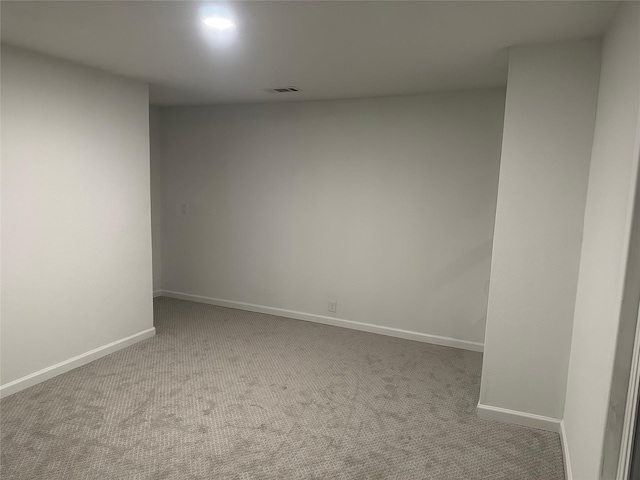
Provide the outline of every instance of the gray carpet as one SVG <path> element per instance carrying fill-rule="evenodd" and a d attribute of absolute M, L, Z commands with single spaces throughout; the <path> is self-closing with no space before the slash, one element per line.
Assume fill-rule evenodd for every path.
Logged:
<path fill-rule="evenodd" d="M 558 434 L 478 419 L 476 413 L 482 354 L 322 325 L 165 298 L 155 300 L 157 336 L 1 400 L 1 479 L 460 479 L 551 480 L 564 478 Z"/>

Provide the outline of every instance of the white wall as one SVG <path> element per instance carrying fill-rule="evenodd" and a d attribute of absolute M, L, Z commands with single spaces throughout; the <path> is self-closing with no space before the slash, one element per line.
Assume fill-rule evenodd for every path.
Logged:
<path fill-rule="evenodd" d="M 619 329 L 634 332 L 620 323 L 621 304 L 624 282 L 626 255 L 631 225 L 632 204 L 638 160 L 640 88 L 640 6 L 637 2 L 623 5 L 604 39 L 600 88 L 584 226 L 584 233 L 566 397 L 565 426 L 574 478 L 582 480 L 600 479 L 601 459 L 604 445 L 605 425 L 610 397 L 616 339 Z M 613 478 L 610 470 L 604 478 Z M 623 388 L 622 397 L 627 396 Z"/>
<path fill-rule="evenodd" d="M 557 428 L 563 412 L 575 296 L 577 285 L 585 201 L 599 78 L 600 41 L 583 41 L 512 48 L 510 52 L 500 175 L 493 250 L 484 361 L 479 410 L 483 414 L 498 408 L 516 412 L 510 420 L 526 422 L 529 415 L 537 415 L 554 419 L 553 425 L 536 424 L 541 427 Z M 517 411 L 526 414 L 519 419 Z"/>
<path fill-rule="evenodd" d="M 504 90 L 482 91 L 356 100 L 237 106 L 162 108 L 163 155 L 162 282 L 165 290 L 339 318 L 471 342 L 455 344 L 475 348 L 483 342 L 504 103 Z M 328 300 L 338 300 L 337 315 L 328 313 Z M 181 215 L 181 203 L 188 203 L 189 215 Z"/>
<path fill-rule="evenodd" d="M 20 378 L 140 332 L 152 333 L 152 298 L 149 167 L 148 97 L 146 85 L 3 45 L 1 62 L 2 168 L 2 359 L 1 381 L 3 388 L 15 381 L 13 390 L 21 388 Z"/>
<path fill-rule="evenodd" d="M 152 236 L 153 283 L 153 288 L 154 294 L 158 294 L 162 287 L 162 276 L 161 253 L 162 246 L 161 237 L 161 169 L 162 165 L 161 154 L 161 147 L 160 112 L 158 107 L 149 107 L 149 114 L 150 146 L 151 182 L 151 214 Z"/>

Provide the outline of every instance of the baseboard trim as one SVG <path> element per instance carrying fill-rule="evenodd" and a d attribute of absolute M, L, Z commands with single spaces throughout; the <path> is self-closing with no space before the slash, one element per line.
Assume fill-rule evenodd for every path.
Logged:
<path fill-rule="evenodd" d="M 569 451 L 564 419 L 560 421 L 560 435 L 561 445 L 563 456 L 563 460 L 566 480 L 573 480 L 571 465 L 570 455 Z"/>
<path fill-rule="evenodd" d="M 0 386 L 0 398 L 8 396 L 81 366 L 121 349 L 151 337 L 155 336 L 155 328 L 153 327 L 130 336 L 97 348 L 41 370 Z"/>
<path fill-rule="evenodd" d="M 162 296 L 162 290 L 157 290 L 153 291 L 153 298 L 159 297 Z"/>
<path fill-rule="evenodd" d="M 289 310 L 235 301 L 214 298 L 166 290 L 162 290 L 162 296 L 242 310 L 279 316 L 357 330 L 427 343 L 479 352 L 483 352 L 483 343 L 474 342 L 404 330 L 390 327 L 376 325 L 338 318 Z"/>
<path fill-rule="evenodd" d="M 518 411 L 497 407 L 481 404 L 477 405 L 479 417 L 488 420 L 495 420 L 539 429 L 553 432 L 560 433 L 560 426 L 561 420 L 554 418 Z"/>

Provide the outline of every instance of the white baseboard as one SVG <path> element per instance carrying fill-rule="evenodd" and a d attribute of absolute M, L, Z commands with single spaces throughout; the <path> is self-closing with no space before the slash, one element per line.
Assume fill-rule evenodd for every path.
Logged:
<path fill-rule="evenodd" d="M 561 420 L 559 419 L 518 411 L 497 407 L 485 405 L 479 403 L 477 407 L 479 417 L 488 420 L 495 420 L 539 429 L 559 433 Z"/>
<path fill-rule="evenodd" d="M 406 339 L 433 344 L 480 352 L 483 352 L 483 343 L 474 342 L 410 331 L 389 327 L 326 316 L 295 311 L 235 301 L 219 299 L 165 290 L 161 290 L 161 295 L 167 297 L 254 312 L 330 325 Z"/>
<path fill-rule="evenodd" d="M 130 336 L 97 348 L 54 365 L 41 370 L 0 386 L 0 398 L 10 395 L 76 368 L 109 354 L 155 335 L 155 328 L 153 327 Z"/>
<path fill-rule="evenodd" d="M 154 290 L 153 293 L 153 298 L 155 298 L 161 296 L 162 296 L 162 290 Z"/>
<path fill-rule="evenodd" d="M 563 456 L 563 460 L 566 480 L 573 480 L 571 465 L 570 455 L 569 451 L 564 419 L 560 423 L 560 435 L 561 445 Z"/>
<path fill-rule="evenodd" d="M 525 426 L 553 432 L 559 433 L 560 437 L 563 459 L 565 475 L 565 480 L 573 480 L 571 465 L 564 420 L 543 416 L 497 407 L 485 405 L 479 403 L 477 408 L 479 417 L 488 420 L 493 420 Z"/>

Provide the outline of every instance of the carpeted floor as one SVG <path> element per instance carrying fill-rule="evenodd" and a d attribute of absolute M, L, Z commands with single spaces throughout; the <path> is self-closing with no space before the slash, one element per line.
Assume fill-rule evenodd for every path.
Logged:
<path fill-rule="evenodd" d="M 558 434 L 477 419 L 476 411 L 482 354 L 311 323 L 164 298 L 154 300 L 157 336 L 1 400 L 1 479 L 27 479 L 460 479 L 551 480 L 564 478 Z"/>

